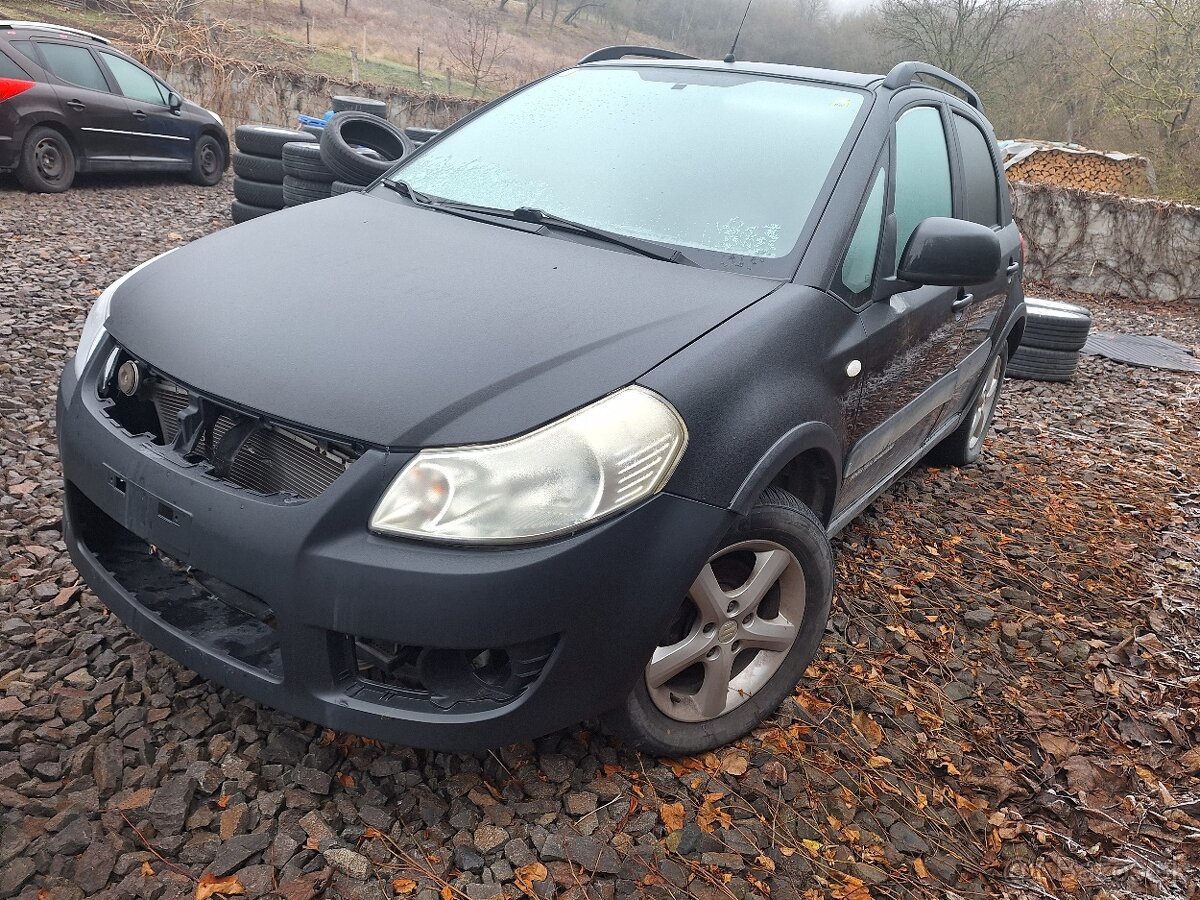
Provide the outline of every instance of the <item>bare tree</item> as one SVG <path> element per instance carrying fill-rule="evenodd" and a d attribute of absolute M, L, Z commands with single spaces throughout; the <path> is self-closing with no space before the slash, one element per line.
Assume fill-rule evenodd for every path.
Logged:
<path fill-rule="evenodd" d="M 532 14 L 539 5 L 540 0 L 526 0 L 526 10 L 524 20 L 525 25 L 529 24 Z"/>
<path fill-rule="evenodd" d="M 448 53 L 465 70 L 472 85 L 472 97 L 477 96 L 481 85 L 489 81 L 498 64 L 511 48 L 511 41 L 507 39 L 491 11 L 473 6 L 465 16 L 450 19 L 446 32 Z"/>
<path fill-rule="evenodd" d="M 1107 108 L 1127 122 L 1134 131 L 1149 126 L 1170 152 L 1181 152 L 1198 137 L 1197 112 L 1200 107 L 1200 3 L 1195 0 L 1126 0 L 1092 4 L 1086 30 L 1101 58 L 1105 77 L 1100 86 Z"/>
<path fill-rule="evenodd" d="M 879 0 L 876 27 L 881 35 L 901 49 L 956 75 L 977 87 L 1014 62 L 1022 50 L 1015 27 L 1020 17 L 1031 5 L 1031 0 Z"/>
<path fill-rule="evenodd" d="M 575 7 L 563 18 L 563 24 L 569 25 L 578 17 L 580 13 L 589 8 L 603 8 L 606 4 L 603 2 L 597 2 L 597 0 L 577 0 Z"/>
<path fill-rule="evenodd" d="M 138 19 L 154 19 L 180 21 L 188 21 L 195 18 L 203 6 L 203 0 L 104 0 L 100 7 Z"/>

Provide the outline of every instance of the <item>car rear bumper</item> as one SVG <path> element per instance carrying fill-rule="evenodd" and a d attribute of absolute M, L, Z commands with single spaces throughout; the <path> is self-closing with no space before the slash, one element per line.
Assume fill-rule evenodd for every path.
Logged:
<path fill-rule="evenodd" d="M 66 486 L 65 537 L 75 564 L 100 599 L 137 633 L 193 670 L 260 702 L 314 722 L 394 743 L 443 749 L 482 749 L 531 738 L 599 714 L 622 701 L 699 568 L 732 519 L 729 511 L 664 493 L 582 533 L 544 544 L 500 549 L 467 549 L 384 538 L 366 530 L 372 506 L 409 455 L 369 449 L 317 497 L 300 503 L 262 496 L 213 479 L 144 436 L 132 436 L 106 415 L 94 389 L 81 390 L 69 363 L 60 388 L 57 425 Z M 380 653 L 417 661 L 394 679 L 363 668 Z"/>

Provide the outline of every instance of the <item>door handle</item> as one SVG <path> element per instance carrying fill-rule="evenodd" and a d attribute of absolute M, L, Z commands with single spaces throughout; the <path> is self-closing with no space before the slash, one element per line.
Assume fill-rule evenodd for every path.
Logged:
<path fill-rule="evenodd" d="M 141 110 L 134 110 L 132 113 L 133 117 L 141 120 L 146 118 L 147 114 Z"/>
<path fill-rule="evenodd" d="M 964 309 L 973 303 L 975 298 L 972 293 L 966 293 L 952 302 L 952 310 L 957 311 Z"/>
<path fill-rule="evenodd" d="M 76 98 L 71 100 L 67 101 L 66 105 L 77 111 L 81 111 L 86 109 L 86 104 Z"/>
<path fill-rule="evenodd" d="M 1007 266 L 1006 271 L 1006 275 L 1012 275 L 1016 273 L 1020 266 L 1019 262 L 1013 262 Z"/>

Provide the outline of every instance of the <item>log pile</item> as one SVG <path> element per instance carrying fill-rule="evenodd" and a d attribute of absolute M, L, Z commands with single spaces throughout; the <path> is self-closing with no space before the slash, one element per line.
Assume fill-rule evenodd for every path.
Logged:
<path fill-rule="evenodd" d="M 1153 197 L 1153 174 L 1149 161 L 1143 157 L 1122 153 L 1093 151 L 1074 145 L 1029 141 L 1006 141 L 1001 144 L 1008 180 L 1047 184 L 1090 191 L 1108 192 L 1132 196 Z"/>

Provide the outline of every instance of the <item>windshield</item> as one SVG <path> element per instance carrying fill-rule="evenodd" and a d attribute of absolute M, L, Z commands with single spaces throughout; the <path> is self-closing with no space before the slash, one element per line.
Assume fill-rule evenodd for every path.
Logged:
<path fill-rule="evenodd" d="M 508 210 L 527 206 L 613 232 L 681 247 L 763 259 L 777 259 L 791 254 L 864 99 L 852 89 L 732 72 L 660 67 L 585 67 L 565 71 L 509 96 L 400 166 L 392 175 L 418 192 L 450 200 Z"/>

